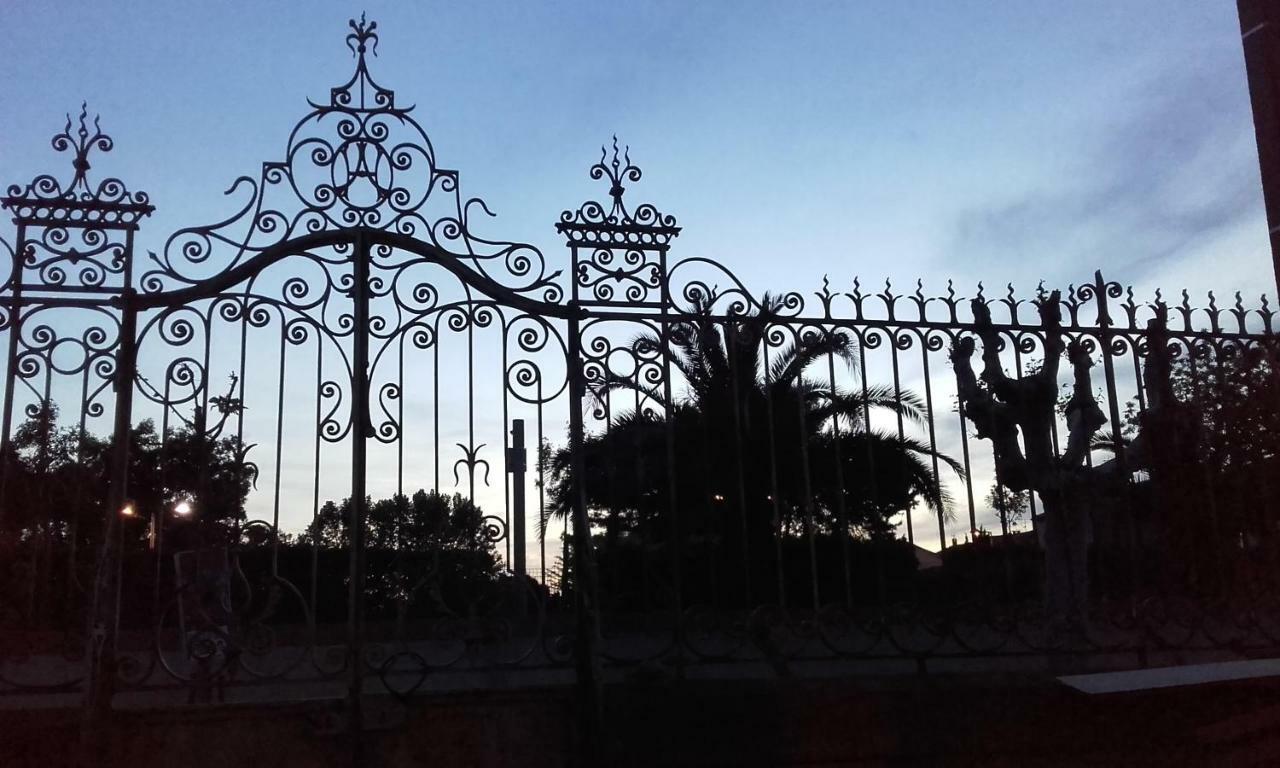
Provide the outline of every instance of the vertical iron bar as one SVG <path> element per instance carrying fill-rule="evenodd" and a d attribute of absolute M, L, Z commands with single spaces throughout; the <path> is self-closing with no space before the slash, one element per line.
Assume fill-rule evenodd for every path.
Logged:
<path fill-rule="evenodd" d="M 773 526 L 775 546 L 777 584 L 779 605 L 785 609 L 787 600 L 785 586 L 783 545 L 782 541 L 783 535 L 778 483 L 775 415 L 773 405 L 773 383 L 770 374 L 768 328 L 766 326 L 761 336 L 763 368 L 765 377 L 766 414 L 768 425 L 770 500 L 773 512 Z"/>
<path fill-rule="evenodd" d="M 728 361 L 732 390 L 732 399 L 737 497 L 742 539 L 741 546 L 742 551 L 744 607 L 750 608 L 752 600 L 751 577 L 751 566 L 749 556 L 749 533 L 743 451 L 743 440 L 741 416 L 744 405 L 739 385 L 739 375 L 737 357 L 738 340 L 736 323 L 731 321 L 727 328 L 728 348 Z M 750 371 L 750 375 L 754 383 L 755 371 Z"/>
<path fill-rule="evenodd" d="M 525 480 L 527 461 L 525 442 L 525 423 L 523 419 L 514 419 L 511 423 L 511 446 L 506 459 L 508 469 L 512 476 L 512 505 L 511 516 L 512 534 L 511 540 L 513 571 L 521 577 L 526 576 L 526 566 L 525 543 L 526 539 Z"/>
<path fill-rule="evenodd" d="M 276 440 L 275 473 L 273 490 L 272 525 L 273 530 L 271 563 L 273 575 L 278 575 L 278 551 L 282 464 L 283 433 L 286 387 L 287 335 L 287 323 L 282 312 L 280 335 L 280 368 L 278 386 L 278 405 L 276 425 Z"/>
<path fill-rule="evenodd" d="M 435 334 L 433 340 L 433 364 L 432 368 L 433 382 L 433 452 L 434 468 L 433 491 L 439 494 L 440 484 L 440 354 L 440 347 L 442 343 L 439 328 L 439 319 L 443 314 L 437 314 L 435 324 Z"/>
<path fill-rule="evenodd" d="M 9 332 L 5 370 L 5 388 L 3 402 L 3 412 L 0 416 L 0 531 L 5 520 L 8 503 L 8 491 L 9 459 L 15 386 L 17 377 L 16 359 L 21 327 L 22 272 L 23 254 L 26 248 L 26 225 L 18 224 L 15 251 L 9 280 L 11 289 L 8 305 L 9 311 Z"/>
<path fill-rule="evenodd" d="M 546 566 L 546 527 L 548 513 L 545 496 L 546 489 L 545 474 L 546 467 L 542 455 L 542 449 L 545 441 L 544 430 L 544 414 L 543 397 L 541 377 L 538 381 L 537 430 L 538 436 L 537 461 L 540 532 L 539 532 L 540 582 L 545 586 L 547 581 Z M 560 587 L 563 592 L 563 576 Z"/>
<path fill-rule="evenodd" d="M 667 508 L 672 538 L 671 546 L 676 640 L 677 647 L 683 649 L 684 634 L 683 621 L 683 527 L 679 506 L 675 454 L 675 405 L 671 379 L 672 375 L 671 322 L 664 319 L 662 323 L 663 377 L 663 392 L 665 404 L 665 441 L 667 488 Z"/>
<path fill-rule="evenodd" d="M 514 570 L 512 525 L 513 527 L 512 508 L 513 479 L 509 477 L 513 470 L 510 459 L 504 450 L 504 482 L 503 486 L 504 496 L 504 535 L 505 562 L 508 568 Z M 501 417 L 504 431 L 510 426 L 513 430 L 515 425 L 510 422 L 509 391 L 507 376 L 509 361 L 509 341 L 508 336 L 511 325 L 514 321 L 508 322 L 503 316 L 501 339 L 502 353 L 501 368 L 502 374 L 500 378 L 501 388 L 502 412 Z"/>
<path fill-rule="evenodd" d="M 889 331 L 887 335 L 889 339 L 891 356 L 895 401 L 900 403 L 902 398 L 898 352 L 898 344 L 897 331 Z M 909 543 L 914 545 L 914 537 L 911 502 L 910 501 L 904 511 L 908 539 Z M 903 416 L 899 408 L 896 413 L 897 433 L 900 444 L 904 440 L 905 434 Z M 900 482 L 905 478 L 899 477 Z M 900 475 L 902 470 L 898 469 Z"/>
<path fill-rule="evenodd" d="M 965 484 L 970 526 L 970 539 L 975 538 L 977 533 L 975 503 L 973 489 L 973 483 L 967 429 L 967 419 L 965 415 L 963 396 L 957 393 L 957 399 L 961 433 L 962 460 L 965 472 Z"/>
<path fill-rule="evenodd" d="M 852 585 L 849 543 L 849 529 L 841 441 L 839 396 L 835 377 L 834 354 L 829 350 L 827 355 L 828 361 L 829 386 L 832 405 L 832 433 L 834 452 L 837 504 L 837 516 L 842 557 L 845 600 L 847 608 L 852 606 Z"/>
<path fill-rule="evenodd" d="M 313 453 L 314 468 L 313 483 L 313 514 L 311 520 L 311 550 L 309 604 L 312 617 L 317 619 L 318 565 L 321 529 L 319 522 L 320 500 L 321 447 L 323 439 L 322 422 L 324 418 L 322 393 L 324 384 L 323 363 L 324 335 L 317 332 L 316 369 L 316 382 L 315 439 Z M 308 641 L 314 641 L 314 635 Z"/>
<path fill-rule="evenodd" d="M 352 368 L 352 404 L 351 409 L 352 460 L 349 581 L 348 650 L 349 675 L 348 700 L 350 718 L 349 723 L 353 759 L 357 765 L 361 764 L 362 748 L 361 732 L 363 727 L 361 705 L 364 678 L 363 651 L 364 555 L 364 534 L 366 491 L 366 440 L 370 433 L 368 352 L 369 316 L 368 280 L 370 252 L 365 230 L 356 230 L 352 253 L 354 276 L 352 292 L 354 322 Z"/>
<path fill-rule="evenodd" d="M 879 488 L 875 466 L 874 441 L 870 420 L 869 390 L 868 390 L 865 346 L 866 336 L 859 336 L 858 350 L 862 400 L 862 427 L 865 438 L 866 453 L 872 516 L 878 516 L 880 511 L 879 502 Z M 877 600 L 883 602 L 885 595 L 883 564 L 878 545 L 873 542 L 872 550 L 875 568 Z"/>
<path fill-rule="evenodd" d="M 403 330 L 399 333 L 398 344 L 397 377 L 398 394 L 397 401 L 397 417 L 399 424 L 396 437 L 397 449 L 397 496 L 404 496 L 404 445 L 406 426 L 404 414 L 406 394 L 404 384 L 404 375 L 405 335 Z"/>
<path fill-rule="evenodd" d="M 938 505 L 937 512 L 937 518 L 940 550 L 946 549 L 944 510 L 942 506 L 941 480 L 938 456 L 930 371 L 928 356 L 928 336 L 927 331 L 922 337 L 922 357 L 925 388 L 926 414 L 930 445 L 934 485 L 935 501 Z"/>
<path fill-rule="evenodd" d="M 1112 357 L 1112 341 L 1114 336 L 1107 298 L 1107 284 L 1099 269 L 1095 274 L 1095 298 L 1098 303 L 1097 321 L 1101 346 L 1109 410 L 1113 433 L 1118 439 L 1120 426 L 1120 414 L 1114 364 Z M 1136 606 L 1139 568 L 1137 563 L 1138 553 L 1137 531 L 1131 492 L 1132 484 L 1123 447 L 1117 442 L 1115 448 L 1117 465 L 1125 488 L 1123 492 L 1127 524 L 1129 572 L 1129 594 L 1131 611 L 1136 611 Z"/>
<path fill-rule="evenodd" d="M 799 445 L 802 475 L 802 487 L 804 495 L 805 522 L 811 575 L 811 592 L 813 608 L 815 612 L 821 608 L 820 597 L 818 565 L 816 551 L 815 513 L 809 459 L 805 393 L 801 389 L 797 394 L 799 429 Z"/>

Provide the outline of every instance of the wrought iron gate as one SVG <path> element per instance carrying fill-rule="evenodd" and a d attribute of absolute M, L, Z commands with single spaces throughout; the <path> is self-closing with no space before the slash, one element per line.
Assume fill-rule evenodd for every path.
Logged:
<path fill-rule="evenodd" d="M 73 157 L 70 182 L 43 175 L 3 197 L 17 228 L 1 299 L 6 348 L 0 517 L 5 574 L 0 680 L 11 690 L 79 691 L 100 708 L 121 695 L 215 699 L 231 688 L 286 686 L 359 701 L 366 687 L 407 697 L 436 669 L 576 667 L 589 699 L 606 665 L 765 662 L 777 671 L 811 659 L 1027 655 L 1100 650 L 1271 647 L 1280 635 L 1270 566 L 1277 558 L 1275 493 L 1255 485 L 1276 466 L 1271 445 L 1238 440 L 1244 427 L 1268 431 L 1279 408 L 1272 309 L 1220 308 L 1142 302 L 1104 278 L 1034 299 L 944 296 L 861 290 L 757 295 L 710 259 L 668 260 L 679 229 L 673 216 L 624 196 L 642 174 L 615 139 L 589 174 L 608 185 L 608 199 L 565 211 L 556 226 L 571 251 L 567 274 L 550 266 L 535 246 L 486 237 L 478 222 L 492 213 L 443 166 L 413 112 L 369 75 L 377 25 L 360 19 L 346 38 L 356 70 L 292 130 L 283 157 L 231 185 L 236 211 L 214 224 L 177 230 L 158 253 L 136 254 L 135 237 L 152 204 L 116 178 L 91 184 L 90 161 L 113 145 L 83 109 L 52 142 Z M 993 368 L 1042 369 L 1064 343 L 1102 359 L 1100 411 L 1113 432 L 1084 452 L 1085 463 L 1120 457 L 1124 491 L 1096 504 L 1093 622 L 1085 638 L 1065 638 L 1035 603 L 1042 496 L 992 493 L 1001 537 L 986 536 L 975 477 L 1003 477 L 970 441 L 975 425 L 950 368 L 979 337 Z M 1182 564 L 1174 519 L 1150 502 L 1151 480 L 1124 463 L 1135 428 L 1153 411 L 1151 371 L 1184 366 L 1173 396 L 1212 402 L 1211 438 L 1194 443 L 1206 547 Z M 1077 365 L 1075 397 L 1045 423 L 1044 443 L 1063 455 L 1091 380 Z M 929 579 L 934 526 L 937 546 L 965 579 Z M 1228 396 L 1233 387 L 1262 405 L 1237 417 Z M 1010 556 L 991 567 L 994 537 Z"/>

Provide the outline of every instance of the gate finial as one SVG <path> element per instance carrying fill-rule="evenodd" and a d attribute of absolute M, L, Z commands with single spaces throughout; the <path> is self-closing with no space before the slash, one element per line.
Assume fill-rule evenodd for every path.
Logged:
<path fill-rule="evenodd" d="M 354 19 L 349 19 L 349 25 L 353 31 L 346 38 L 347 44 L 354 55 L 362 59 L 367 51 L 376 57 L 378 38 L 376 33 L 377 21 L 366 22 L 366 14 L 362 12 L 359 22 Z M 372 41 L 372 46 L 367 45 Z"/>
<path fill-rule="evenodd" d="M 629 144 L 620 151 L 617 135 L 612 136 L 612 158 L 607 144 L 601 146 L 601 157 L 589 170 L 590 178 L 597 180 L 606 180 L 610 185 L 608 193 L 611 199 L 608 209 L 598 201 L 587 201 L 576 210 L 567 210 L 562 213 L 557 229 L 574 239 L 581 235 L 586 241 L 613 242 L 615 237 L 622 236 L 616 241 L 666 245 L 680 231 L 674 216 L 660 212 L 652 203 L 643 203 L 630 210 L 622 198 L 626 190 L 623 181 L 638 182 L 642 177 L 642 170 L 629 158 Z"/>
<path fill-rule="evenodd" d="M 90 124 L 86 102 L 82 102 L 77 127 L 70 112 L 66 113 L 66 121 L 62 131 L 52 136 L 51 145 L 56 152 L 70 152 L 74 174 L 66 184 L 51 174 L 41 174 L 25 185 L 14 184 L 9 186 L 6 195 L 0 199 L 0 206 L 13 212 L 15 219 L 34 224 L 74 222 L 75 226 L 88 227 L 133 228 L 139 218 L 150 214 L 153 209 L 146 194 L 140 191 L 130 191 L 119 178 L 105 178 L 92 185 L 88 178 L 90 168 L 89 155 L 91 151 L 110 152 L 114 146 L 113 139 L 100 129 L 100 116 L 96 115 Z"/>

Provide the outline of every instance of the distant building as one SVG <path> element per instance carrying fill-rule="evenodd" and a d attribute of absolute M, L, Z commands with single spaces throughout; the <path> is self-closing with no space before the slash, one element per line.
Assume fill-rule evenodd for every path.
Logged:
<path fill-rule="evenodd" d="M 943 560 L 940 554 L 923 548 L 918 545 L 912 544 L 913 549 L 918 570 L 927 570 L 943 566 Z"/>

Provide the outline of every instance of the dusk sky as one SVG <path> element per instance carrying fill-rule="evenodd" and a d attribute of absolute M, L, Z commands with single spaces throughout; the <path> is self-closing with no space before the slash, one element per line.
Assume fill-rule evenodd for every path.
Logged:
<path fill-rule="evenodd" d="M 498 216 L 475 227 L 478 235 L 537 244 L 555 269 L 569 258 L 553 227 L 561 211 L 607 191 L 585 173 L 615 132 L 646 175 L 627 198 L 654 202 L 685 227 L 672 254 L 715 258 L 755 291 L 816 290 L 826 274 L 837 291 L 850 288 L 855 275 L 875 291 L 890 277 L 905 292 L 923 278 L 926 292 L 942 293 L 949 277 L 964 296 L 981 280 L 996 294 L 1011 280 L 1029 297 L 1041 278 L 1052 288 L 1090 279 L 1097 267 L 1149 299 L 1152 288 L 1224 296 L 1242 289 L 1250 306 L 1274 286 L 1238 23 L 1234 2 L 946 2 L 368 3 L 7 3 L 0 12 L 0 42 L 6 65 L 4 110 L 0 110 L 0 182 L 25 182 L 39 172 L 69 176 L 69 161 L 47 143 L 84 99 L 116 143 L 115 152 L 94 158 L 93 177 L 111 175 L 149 193 L 158 211 L 142 228 L 139 251 L 158 250 L 174 229 L 217 221 L 237 209 L 222 193 L 235 178 L 282 156 L 292 125 L 353 71 L 346 19 L 365 11 L 380 27 L 373 77 L 408 105 L 431 136 L 439 165 L 460 170 L 463 196 L 480 196 Z"/>
<path fill-rule="evenodd" d="M 142 244 L 157 248 L 172 228 L 214 220 L 232 209 L 221 193 L 236 176 L 280 155 L 293 122 L 351 71 L 345 20 L 365 9 L 382 34 L 374 75 L 416 109 L 444 166 L 460 169 L 465 193 L 484 197 L 497 214 L 490 233 L 537 243 L 555 260 L 562 250 L 552 226 L 559 211 L 601 191 L 583 173 L 615 131 L 647 174 L 634 193 L 675 213 L 685 228 L 675 253 L 721 259 L 752 286 L 812 290 L 826 272 L 835 283 L 894 281 L 957 285 L 1080 281 L 1101 266 L 1111 278 L 1146 286 L 1246 289 L 1253 297 L 1272 281 L 1237 17 L 1234 2 L 946 2 L 383 3 L 11 2 L 0 13 L 0 44 L 5 52 L 5 109 L 0 111 L 0 177 L 8 184 L 63 165 L 46 142 L 83 98 L 118 144 L 96 167 L 150 193 L 159 210 L 143 231 Z"/>

